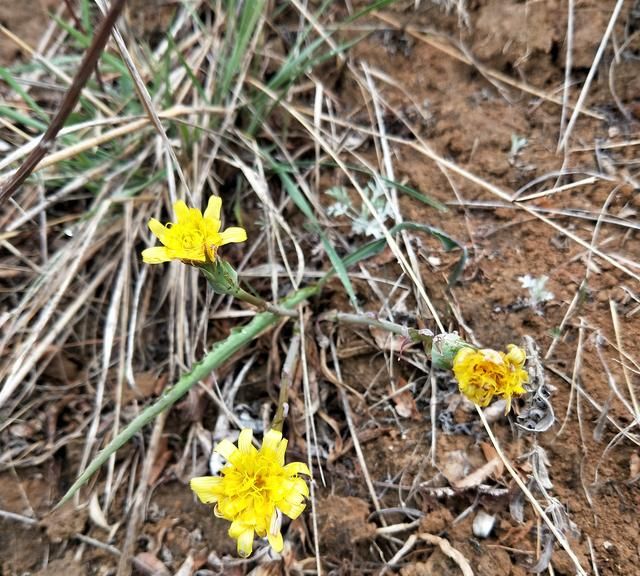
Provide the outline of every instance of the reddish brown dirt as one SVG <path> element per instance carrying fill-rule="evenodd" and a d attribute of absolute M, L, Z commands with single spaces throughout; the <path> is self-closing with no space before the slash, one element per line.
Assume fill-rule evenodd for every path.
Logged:
<path fill-rule="evenodd" d="M 453 403 L 454 422 L 469 425 L 467 433 L 446 434 L 438 424 L 434 467 L 430 455 L 429 385 L 422 379 L 413 394 L 419 417 L 398 417 L 389 401 L 374 408 L 352 399 L 352 412 L 367 467 L 364 471 L 355 453 L 334 388 L 322 379 L 317 362 L 314 368 L 326 415 L 340 429 L 341 439 L 324 423 L 320 431 L 337 444 L 324 468 L 326 486 L 317 485 L 320 552 L 326 571 L 335 574 L 378 573 L 393 553 L 387 541 L 374 535 L 383 524 L 375 509 L 363 476 L 369 474 L 383 509 L 386 525 L 422 519 L 413 531 L 441 535 L 468 559 L 476 576 L 523 576 L 539 557 L 539 520 L 525 503 L 523 524 L 513 519 L 509 506 L 519 491 L 503 468 L 483 481 L 492 490 L 450 490 L 462 466 L 462 478 L 491 459 L 487 439 L 470 407 Z M 586 249 L 520 209 L 491 207 L 501 199 L 452 172 L 450 182 L 440 168 L 412 147 L 393 146 L 396 178 L 445 203 L 456 199 L 451 185 L 465 202 L 484 202 L 483 207 L 455 208 L 442 215 L 407 197 L 400 199 L 405 220 L 435 224 L 468 245 L 471 257 L 460 281 L 449 290 L 442 289 L 457 254 L 444 254 L 432 239 L 421 236 L 417 245 L 425 287 L 446 324 L 474 336 L 482 344 L 498 348 L 532 335 L 544 355 L 586 275 Z M 423 107 L 424 122 L 401 89 L 377 84 L 389 104 L 404 116 L 433 150 L 508 192 L 562 166 L 562 157 L 556 154 L 560 108 L 511 88 L 502 93 L 470 66 L 411 36 L 398 32 L 373 36 L 352 49 L 352 57 L 388 74 Z M 638 573 L 640 510 L 638 447 L 624 438 L 606 451 L 617 430 L 606 422 L 595 435 L 602 412 L 580 399 L 581 430 L 574 406 L 561 435 L 560 426 L 569 405 L 570 384 L 547 371 L 557 422 L 551 430 L 538 436 L 519 432 L 503 417 L 492 425 L 501 444 L 523 477 L 532 471 L 524 456 L 537 444 L 546 450 L 552 495 L 563 504 L 576 529 L 569 542 L 587 573 L 595 562 L 601 576 L 631 576 Z M 563 81 L 566 3 L 558 1 L 473 0 L 467 2 L 471 27 L 461 35 L 468 48 L 487 67 L 552 93 Z M 570 378 L 576 357 L 580 322 L 584 324 L 584 344 L 579 381 L 585 390 L 621 428 L 631 424 L 631 415 L 612 390 L 597 352 L 596 334 L 615 344 L 610 305 L 616 303 L 626 353 L 636 361 L 640 356 L 637 313 L 630 293 L 638 294 L 638 283 L 612 264 L 595 257 L 581 300 L 546 365 Z M 215 552 L 218 557 L 234 552 L 224 526 L 193 500 L 185 485 L 166 471 L 152 493 L 137 552 L 151 552 L 175 572 L 189 553 Z M 87 546 L 81 566 L 73 559 L 78 531 L 104 540 L 106 534 L 81 515 L 34 527 L 0 518 L 1 574 L 107 574 L 117 563 L 108 553 Z M 61 490 L 45 481 L 57 466 L 77 467 L 77 455 L 70 448 L 51 465 L 1 475 L 0 510 L 44 517 Z M 369 392 L 375 401 L 389 393 L 385 359 L 350 329 L 340 328 L 343 381 L 363 394 L 382 369 L 384 375 Z M 596 77 L 587 105 L 605 115 L 606 122 L 582 116 L 574 131 L 573 143 L 588 147 L 610 135 L 638 132 L 616 109 L 604 71 Z M 614 4 L 611 0 L 576 2 L 575 79 L 584 80 Z M 438 548 L 419 540 L 388 573 L 407 575 L 461 575 L 460 568 Z M 602 181 L 533 202 L 544 209 L 584 209 L 596 218 L 615 184 Z M 424 0 L 417 13 L 389 12 L 395 20 L 459 37 L 459 19 Z M 638 232 L 604 223 L 597 239 L 609 253 L 619 254 L 633 264 L 640 261 Z M 547 287 L 555 296 L 540 313 L 520 303 L 527 295 L 517 278 L 526 274 L 550 277 Z M 620 64 L 615 82 L 619 96 L 633 116 L 640 87 L 637 61 Z M 298 557 L 312 570 L 313 541 L 310 516 L 289 525 L 288 534 Z M 359 87 L 347 81 L 335 87 L 343 110 L 367 118 Z M 607 213 L 639 214 L 640 196 L 628 184 L 619 187 Z M 628 397 L 618 354 L 612 345 L 602 342 L 602 354 L 620 391 Z M 590 244 L 594 220 L 560 217 L 553 221 Z M 368 264 L 370 274 L 395 280 L 400 272 L 386 252 Z M 496 525 L 486 540 L 474 536 L 471 523 L 480 509 L 496 516 Z M 551 561 L 555 575 L 568 576 L 576 572 L 566 553 L 556 546 Z M 393 368 L 397 386 L 423 376 L 397 357 Z M 570 154 L 568 166 L 592 170 L 598 165 L 593 151 Z M 302 420 L 291 423 L 293 456 L 299 458 L 304 449 Z M 331 283 L 327 305 L 349 309 L 338 281 Z M 608 154 L 607 161 L 619 164 L 633 159 L 636 150 L 623 147 Z M 391 113 L 385 119 L 389 131 L 409 140 L 414 138 Z M 170 429 L 179 438 L 186 409 L 175 409 Z M 379 305 L 365 282 L 355 282 L 361 300 Z M 526 137 L 528 144 L 516 157 L 510 157 L 513 136 Z M 175 436 L 170 441 L 176 460 L 183 448 Z M 630 372 L 631 383 L 640 394 L 638 373 Z M 376 152 L 372 146 L 362 153 L 374 163 Z M 401 545 L 412 531 L 395 534 Z M 399 510 L 403 505 L 416 510 L 412 517 Z M 434 254 L 441 258 L 440 266 L 425 259 Z M 309 344 L 312 365 L 319 352 Z M 47 569 L 38 571 L 48 554 L 51 560 Z M 433 320 L 424 316 L 424 325 L 433 328 Z M 619 22 L 631 22 L 628 10 Z"/>

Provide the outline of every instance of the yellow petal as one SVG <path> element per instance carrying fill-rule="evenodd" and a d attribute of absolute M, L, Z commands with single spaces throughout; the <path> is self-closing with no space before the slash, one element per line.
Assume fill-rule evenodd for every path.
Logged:
<path fill-rule="evenodd" d="M 142 253 L 143 262 L 150 264 L 157 264 L 169 261 L 173 259 L 168 253 L 167 249 L 163 245 L 158 247 L 154 247 L 143 250 Z"/>
<path fill-rule="evenodd" d="M 230 227 L 220 233 L 220 246 L 230 243 L 236 243 L 243 242 L 247 240 L 247 235 L 245 229 L 238 227 Z"/>
<path fill-rule="evenodd" d="M 220 219 L 222 200 L 219 196 L 211 196 L 208 201 L 207 207 L 204 213 L 204 218 L 219 221 Z"/>
<path fill-rule="evenodd" d="M 298 477 L 293 480 L 294 484 L 293 492 L 296 496 L 300 502 L 304 502 L 304 498 L 309 498 L 309 488 L 306 481 L 302 478 Z"/>
<path fill-rule="evenodd" d="M 300 462 L 292 462 L 284 466 L 284 470 L 287 475 L 292 476 L 298 474 L 304 474 L 308 476 L 311 476 L 308 466 L 304 463 Z"/>
<path fill-rule="evenodd" d="M 284 544 L 282 535 L 280 531 L 276 532 L 278 533 L 273 534 L 269 532 L 267 534 L 268 541 L 274 551 L 279 553 L 283 550 Z"/>
<path fill-rule="evenodd" d="M 162 243 L 166 245 L 165 241 L 166 237 L 167 229 L 161 222 L 154 218 L 151 218 L 148 223 L 148 226 L 151 231 Z"/>
<path fill-rule="evenodd" d="M 218 490 L 222 483 L 222 479 L 219 477 L 204 476 L 206 477 L 198 477 L 190 479 L 190 487 L 197 495 L 201 502 L 209 504 L 217 502 L 218 498 Z"/>
<path fill-rule="evenodd" d="M 300 503 L 296 501 L 281 501 L 279 505 L 280 510 L 290 518 L 295 520 L 304 511 L 305 507 L 305 503 Z"/>
<path fill-rule="evenodd" d="M 238 448 L 241 452 L 246 453 L 250 452 L 253 447 L 252 444 L 253 433 L 251 429 L 244 429 L 239 433 L 238 444 Z"/>
<path fill-rule="evenodd" d="M 173 206 L 174 213 L 176 217 L 176 222 L 183 222 L 189 220 L 189 209 L 185 202 L 180 200 L 175 202 Z"/>
<path fill-rule="evenodd" d="M 276 460 L 279 466 L 284 466 L 286 449 L 288 444 L 288 439 L 282 439 L 277 449 L 276 456 Z"/>
<path fill-rule="evenodd" d="M 484 357 L 484 359 L 493 363 L 499 366 L 504 364 L 504 353 L 502 353 L 492 349 L 483 349 L 479 351 Z"/>
<path fill-rule="evenodd" d="M 243 533 L 252 528 L 245 523 L 237 520 L 234 520 L 231 524 L 228 531 L 228 535 L 232 538 L 236 539 L 240 537 Z"/>
<path fill-rule="evenodd" d="M 459 366 L 463 364 L 470 359 L 470 357 L 477 353 L 474 349 L 467 347 L 463 347 L 457 352 L 453 362 L 454 366 Z"/>
<path fill-rule="evenodd" d="M 520 367 L 524 365 L 526 360 L 526 355 L 525 351 L 521 348 L 513 344 L 510 344 L 507 346 L 508 352 L 505 358 L 512 363 Z"/>
<path fill-rule="evenodd" d="M 230 461 L 235 453 L 239 451 L 234 444 L 227 439 L 224 439 L 215 446 L 214 451 L 221 455 L 226 459 Z"/>
<path fill-rule="evenodd" d="M 245 531 L 240 534 L 237 540 L 237 549 L 239 556 L 245 558 L 251 555 L 253 545 L 254 533 L 253 529 L 249 528 L 249 529 Z"/>
<path fill-rule="evenodd" d="M 272 451 L 277 451 L 279 443 L 282 439 L 282 433 L 276 430 L 270 429 L 265 434 L 263 439 L 262 449 Z"/>

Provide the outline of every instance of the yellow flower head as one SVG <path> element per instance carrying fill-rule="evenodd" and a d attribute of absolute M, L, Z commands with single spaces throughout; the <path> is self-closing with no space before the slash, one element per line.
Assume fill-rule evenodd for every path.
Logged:
<path fill-rule="evenodd" d="M 310 475 L 307 465 L 300 462 L 284 464 L 287 441 L 278 430 L 266 431 L 261 448 L 257 450 L 252 444 L 252 431 L 244 428 L 240 433 L 237 447 L 226 438 L 215 447 L 215 451 L 224 457 L 229 462 L 221 471 L 221 477 L 194 477 L 189 485 L 203 503 L 216 503 L 215 514 L 230 521 L 229 536 L 237 540 L 237 549 L 240 556 L 247 557 L 252 553 L 254 533 L 261 537 L 266 537 L 275 551 L 280 552 L 283 548 L 283 540 L 280 530 L 282 513 L 295 520 L 303 511 L 309 494 L 307 483 L 299 474 Z"/>
<path fill-rule="evenodd" d="M 244 242 L 247 238 L 246 231 L 239 227 L 232 227 L 220 232 L 221 223 L 220 219 L 221 207 L 222 202 L 220 197 L 210 196 L 204 215 L 198 208 L 190 208 L 182 201 L 176 202 L 173 207 L 177 221 L 163 226 L 157 219 L 150 219 L 148 225 L 150 229 L 163 245 L 147 249 L 142 252 L 143 262 L 151 264 L 157 264 L 172 260 L 181 260 L 202 263 L 215 260 L 217 248 L 231 242 Z"/>
<path fill-rule="evenodd" d="M 453 362 L 453 372 L 459 384 L 460 391 L 478 406 L 485 407 L 490 403 L 495 395 L 507 401 L 507 412 L 509 411 L 512 396 L 526 393 L 523 384 L 528 382 L 528 374 L 524 367 L 526 355 L 523 349 L 510 343 L 507 354 L 490 349 L 477 350 L 469 347 L 464 347 L 457 352 Z"/>

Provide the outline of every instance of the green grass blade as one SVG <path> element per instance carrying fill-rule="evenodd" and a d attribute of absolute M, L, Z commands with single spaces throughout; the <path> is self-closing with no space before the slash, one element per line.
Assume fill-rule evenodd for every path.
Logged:
<path fill-rule="evenodd" d="M 41 108 L 37 103 L 24 89 L 14 78 L 10 72 L 5 67 L 0 67 L 0 76 L 22 99 L 38 116 L 48 123 L 50 120 L 49 116 L 44 109 Z"/>
<path fill-rule="evenodd" d="M 333 267 L 333 268 L 343 284 L 353 306 L 357 311 L 359 308 L 355 292 L 347 272 L 347 268 L 326 235 L 324 233 L 320 224 L 307 200 L 286 172 L 280 170 L 278 165 L 274 164 L 273 167 L 278 174 L 287 192 L 294 202 L 307 218 L 311 227 L 320 237 L 323 245 Z"/>
<path fill-rule="evenodd" d="M 89 0 L 81 0 L 80 6 L 81 16 L 82 25 L 85 31 L 90 34 L 93 29 L 91 21 L 91 9 Z"/>
<path fill-rule="evenodd" d="M 423 203 L 432 207 L 441 212 L 447 212 L 448 208 L 443 204 L 437 200 L 426 195 L 410 187 L 387 178 L 383 176 L 379 176 L 380 179 L 388 185 L 393 187 L 402 192 Z"/>
<path fill-rule="evenodd" d="M 92 36 L 81 32 L 72 25 L 52 13 L 52 17 L 58 25 L 68 33 L 73 39 L 77 41 L 81 48 L 85 49 L 89 47 L 92 40 Z M 122 60 L 114 55 L 104 51 L 100 57 L 100 62 L 104 63 L 108 68 L 126 77 L 128 74 L 128 69 Z"/>
<path fill-rule="evenodd" d="M 388 185 L 394 187 L 400 192 L 405 193 L 423 203 L 432 207 L 441 212 L 448 212 L 447 206 L 435 199 L 420 192 L 414 188 L 385 177 L 359 165 L 345 163 L 345 166 L 352 171 L 364 174 L 374 178 L 378 178 Z M 296 161 L 296 166 L 303 168 L 308 168 L 311 166 L 315 166 L 316 162 L 311 160 L 307 161 Z M 335 162 L 329 161 L 320 162 L 320 166 L 325 167 L 337 168 L 339 167 Z M 283 169 L 287 169 L 289 172 L 293 171 L 293 168 L 282 166 Z"/>
<path fill-rule="evenodd" d="M 249 44 L 262 14 L 265 4 L 265 0 L 256 0 L 252 2 L 243 2 L 239 18 L 235 19 L 235 14 L 231 13 L 237 2 L 227 2 L 228 11 L 227 20 L 231 25 L 237 21 L 236 27 L 228 33 L 226 50 L 227 56 L 222 60 L 224 66 L 222 75 L 216 89 L 216 102 L 222 102 L 229 92 L 234 78 L 240 69 Z"/>
<path fill-rule="evenodd" d="M 194 86 L 203 102 L 208 104 L 210 101 L 209 97 L 207 96 L 203 87 L 193 72 L 193 71 L 178 48 L 170 34 L 165 35 L 168 42 L 169 47 L 176 55 L 189 78 L 193 86 Z"/>
<path fill-rule="evenodd" d="M 44 132 L 47 128 L 47 124 L 34 119 L 19 112 L 11 108 L 6 106 L 0 105 L 0 115 L 11 119 L 14 121 L 21 123 L 25 126 L 36 129 L 39 131 Z"/>
<path fill-rule="evenodd" d="M 389 233 L 393 235 L 403 230 L 427 232 L 440 241 L 446 251 L 451 251 L 457 249 L 461 249 L 461 256 L 448 278 L 449 285 L 455 284 L 464 268 L 468 255 L 467 248 L 462 244 L 440 229 L 427 225 L 410 222 L 403 222 L 389 229 Z M 382 251 L 386 245 L 386 241 L 383 237 L 372 241 L 362 246 L 344 259 L 343 263 L 346 267 L 350 267 L 360 261 L 376 255 Z M 336 272 L 332 270 L 322 279 L 321 285 Z"/>

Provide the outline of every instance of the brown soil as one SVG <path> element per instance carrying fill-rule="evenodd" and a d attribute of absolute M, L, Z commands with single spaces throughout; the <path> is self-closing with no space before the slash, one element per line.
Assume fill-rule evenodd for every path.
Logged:
<path fill-rule="evenodd" d="M 435 467 L 431 459 L 430 382 L 401 356 L 394 359 L 392 386 L 387 375 L 388 358 L 362 344 L 373 340 L 366 330 L 339 328 L 342 355 L 342 380 L 363 394 L 382 369 L 366 405 L 351 397 L 351 408 L 367 468 L 357 458 L 334 386 L 322 379 L 319 365 L 313 366 L 327 419 L 318 418 L 319 434 L 333 450 L 323 465 L 326 486 L 316 477 L 320 555 L 327 574 L 379 573 L 398 548 L 376 534 L 378 527 L 421 519 L 418 527 L 392 535 L 401 546 L 412 533 L 426 532 L 441 536 L 466 557 L 477 576 L 523 576 L 540 558 L 547 533 L 525 499 L 522 523 L 512 513 L 520 492 L 502 466 L 478 484 L 464 490 L 451 487 L 492 459 L 490 446 L 475 414 L 442 380 L 437 409 L 451 414 L 454 430 L 437 421 Z M 617 307 L 625 353 L 636 362 L 640 355 L 636 281 L 614 265 L 595 256 L 577 309 L 570 316 L 546 365 L 557 423 L 541 435 L 521 432 L 505 417 L 492 423 L 499 442 L 524 478 L 533 472 L 529 453 L 538 446 L 546 453 L 550 495 L 559 501 L 575 529 L 566 534 L 585 571 L 603 576 L 637 575 L 640 561 L 639 445 L 616 437 L 617 429 L 632 426 L 631 413 L 612 391 L 611 382 L 628 398 L 611 316 L 612 303 Z M 460 281 L 450 289 L 443 288 L 458 253 L 444 253 L 432 239 L 421 235 L 416 243 L 426 290 L 447 325 L 495 349 L 532 335 L 544 357 L 585 277 L 587 250 L 534 216 L 510 206 L 495 208 L 501 199 L 454 173 L 448 175 L 417 150 L 398 144 L 393 147 L 396 178 L 447 204 L 458 198 L 471 205 L 441 214 L 404 195 L 400 202 L 404 220 L 434 224 L 469 246 L 470 258 Z M 509 193 L 563 165 L 556 151 L 561 107 L 511 88 L 499 90 L 474 68 L 407 33 L 375 34 L 352 49 L 352 58 L 393 77 L 395 87 L 376 82 L 388 103 L 438 153 Z M 118 561 L 108 552 L 85 545 L 80 563 L 78 533 L 105 540 L 108 534 L 81 512 L 47 521 L 47 514 L 77 465 L 82 443 L 38 467 L 0 475 L 0 510 L 46 519 L 34 527 L 0 517 L 0 574 L 109 574 Z M 470 28 L 462 28 L 462 41 L 487 69 L 501 72 L 550 93 L 564 82 L 565 1 L 470 0 L 467 4 Z M 192 498 L 183 482 L 171 470 L 181 454 L 187 407 L 174 408 L 170 420 L 166 467 L 161 467 L 136 552 L 160 560 L 173 574 L 190 554 L 220 557 L 235 552 L 222 524 Z M 605 70 L 612 60 L 609 53 L 589 93 L 588 106 L 606 117 L 604 121 L 581 115 L 571 141 L 585 149 L 618 134 L 630 137 L 637 126 L 624 118 L 613 102 Z M 597 181 L 530 202 L 547 210 L 582 209 L 590 218 L 552 216 L 554 222 L 590 244 L 595 221 L 616 182 Z M 574 80 L 584 80 L 614 5 L 612 0 L 576 1 Z M 460 567 L 439 548 L 420 540 L 386 573 L 460 575 Z M 390 11 L 386 14 L 400 22 L 460 38 L 459 17 L 423 0 L 417 12 Z M 604 223 L 596 240 L 608 253 L 619 255 L 636 274 L 640 253 L 637 230 Z M 287 566 L 293 570 L 314 569 L 311 515 L 288 525 Z M 583 172 L 628 164 L 629 183 L 637 148 L 621 146 L 598 159 L 593 151 L 571 153 L 567 167 Z M 640 103 L 638 60 L 622 62 L 615 78 L 618 96 L 634 117 Z M 579 396 L 582 431 L 576 413 L 575 397 L 565 427 L 559 432 L 571 396 L 570 383 L 582 324 L 584 335 L 579 383 L 606 414 Z M 523 275 L 546 276 L 553 299 L 537 310 L 523 303 L 528 294 L 518 280 Z M 637 219 L 640 197 L 632 185 L 623 183 L 616 191 L 607 213 Z M 367 117 L 359 87 L 346 80 L 335 88 L 343 112 Z M 367 264 L 371 275 L 395 280 L 400 272 L 389 252 Z M 397 400 L 370 407 L 393 388 L 415 380 L 416 386 L 399 411 Z M 495 516 L 496 524 L 486 539 L 474 535 L 472 526 L 479 509 Z M 550 562 L 557 576 L 576 573 L 568 555 L 556 545 Z M 316 306 L 349 307 L 337 280 Z M 306 452 L 302 420 L 292 422 L 292 459 Z M 385 116 L 387 131 L 408 140 L 416 140 L 397 117 Z M 377 308 L 378 302 L 365 281 L 355 282 L 359 298 Z M 383 514 L 376 514 L 364 476 L 372 480 Z M 520 153 L 511 154 L 513 137 L 527 138 Z M 619 20 L 619 34 L 625 23 L 637 25 L 628 9 Z M 631 368 L 627 375 L 640 395 L 638 372 Z M 551 176 L 527 193 L 555 186 Z M 371 146 L 361 153 L 375 163 L 376 150 Z M 124 522 L 113 540 L 116 547 L 123 538 Z M 608 379 L 598 352 L 598 346 L 612 376 Z M 251 564 L 233 567 L 240 574 L 251 570 Z M 318 353 L 310 342 L 310 357 L 316 361 Z M 338 178 L 328 173 L 325 180 L 337 184 Z M 433 327 L 433 319 L 422 317 L 425 326 Z M 262 344 L 266 351 L 271 342 L 268 334 Z M 410 318 L 416 303 L 407 303 Z M 533 487 L 542 504 L 544 495 Z"/>

